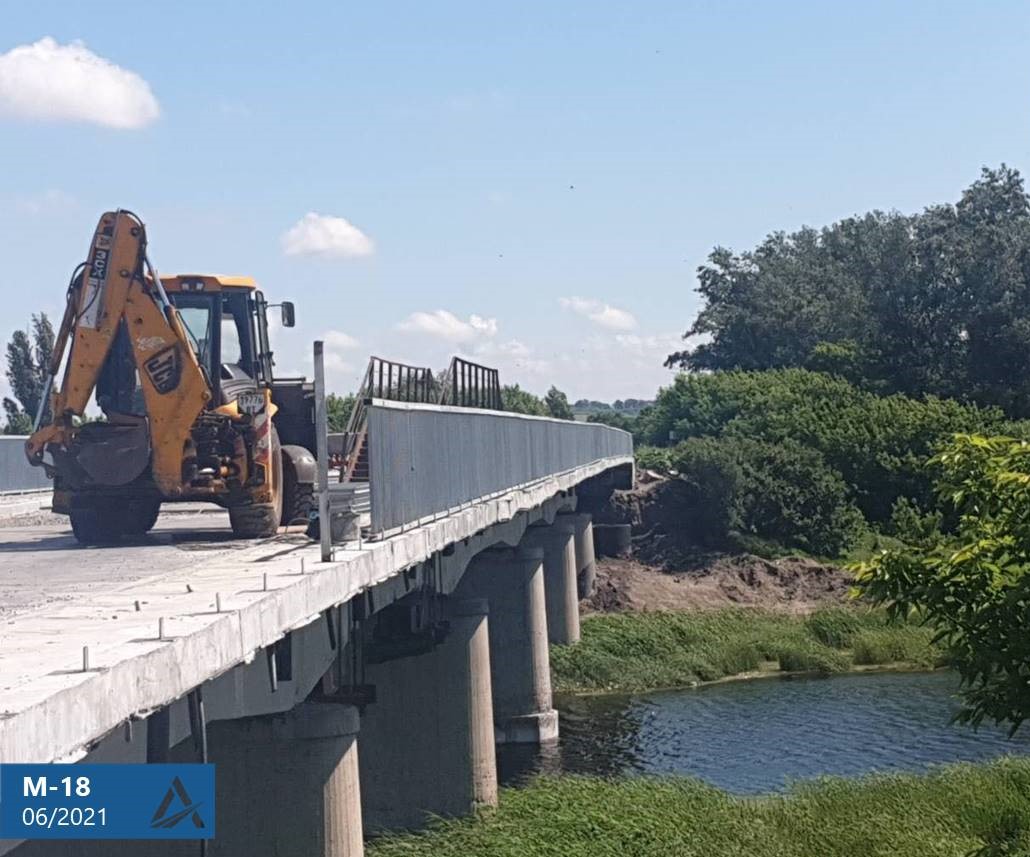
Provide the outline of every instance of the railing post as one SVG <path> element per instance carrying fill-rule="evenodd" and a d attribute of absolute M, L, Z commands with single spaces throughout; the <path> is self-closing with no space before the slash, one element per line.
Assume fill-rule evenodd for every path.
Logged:
<path fill-rule="evenodd" d="M 328 478 L 328 436 L 324 368 L 324 349 L 322 341 L 314 341 L 314 370 L 315 420 L 318 474 L 318 505 L 321 558 L 323 562 L 329 562 L 332 557 L 330 509 Z"/>

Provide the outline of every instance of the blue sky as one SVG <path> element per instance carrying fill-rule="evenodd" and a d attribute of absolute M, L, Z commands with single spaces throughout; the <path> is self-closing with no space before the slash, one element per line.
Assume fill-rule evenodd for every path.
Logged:
<path fill-rule="evenodd" d="M 148 224 L 153 261 L 163 271 L 205 270 L 253 274 L 271 297 L 296 300 L 299 328 L 275 334 L 280 370 L 309 372 L 311 339 L 329 341 L 332 384 L 352 390 L 368 353 L 441 367 L 457 351 L 501 368 L 503 379 L 542 392 L 555 382 L 574 398 L 650 397 L 671 375 L 660 365 L 698 310 L 694 271 L 716 243 L 745 250 L 772 230 L 822 224 L 869 208 L 916 210 L 932 202 L 953 200 L 986 163 L 1030 169 L 1030 4 L 1014 2 L 518 3 L 179 2 L 121 7 L 39 0 L 5 6 L 0 41 L 0 237 L 4 338 L 39 308 L 59 316 L 68 274 L 82 257 L 99 212 L 119 206 L 136 210 Z"/>

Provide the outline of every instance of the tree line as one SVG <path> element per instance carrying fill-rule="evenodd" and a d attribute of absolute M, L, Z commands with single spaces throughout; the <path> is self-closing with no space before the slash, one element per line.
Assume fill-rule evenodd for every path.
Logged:
<path fill-rule="evenodd" d="M 874 211 L 823 227 L 773 233 L 753 249 L 740 252 L 717 246 L 697 272 L 704 307 L 685 335 L 702 339 L 698 345 L 670 355 L 666 364 L 693 370 L 758 370 L 797 367 L 838 374 L 863 388 L 882 393 L 898 392 L 917 397 L 929 394 L 1001 407 L 1012 417 L 1030 417 L 1030 203 L 1019 171 L 1003 165 L 984 170 L 955 203 L 933 205 L 914 215 Z"/>

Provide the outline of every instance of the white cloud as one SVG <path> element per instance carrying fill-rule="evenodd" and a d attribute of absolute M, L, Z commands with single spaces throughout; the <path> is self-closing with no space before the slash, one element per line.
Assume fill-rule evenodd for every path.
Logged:
<path fill-rule="evenodd" d="M 467 343 L 495 336 L 498 330 L 497 320 L 493 318 L 484 318 L 474 314 L 470 315 L 467 321 L 459 318 L 447 310 L 440 309 L 433 312 L 415 312 L 396 326 L 398 330 L 411 333 L 423 333 L 453 343 Z"/>
<path fill-rule="evenodd" d="M 345 218 L 309 212 L 292 227 L 283 234 L 281 240 L 283 249 L 286 255 L 313 255 L 331 257 L 359 257 L 371 255 L 374 251 L 374 244 L 370 238 Z"/>
<path fill-rule="evenodd" d="M 147 82 L 139 75 L 93 53 L 79 40 L 63 46 L 48 36 L 32 44 L 18 46 L 0 55 L 0 115 L 33 120 L 86 122 L 119 129 L 138 129 L 156 120 L 160 114 L 160 107 Z"/>
<path fill-rule="evenodd" d="M 623 349 L 637 356 L 645 357 L 660 356 L 664 359 L 668 354 L 684 349 L 684 340 L 680 334 L 671 333 L 654 335 L 618 334 L 614 335 L 614 342 Z"/>
<path fill-rule="evenodd" d="M 477 344 L 469 354 L 463 355 L 474 361 L 483 363 L 500 370 L 503 384 L 505 378 L 513 374 L 520 376 L 529 375 L 538 376 L 545 375 L 550 369 L 549 362 L 536 357 L 533 348 L 517 338 L 502 342 L 488 340 Z"/>
<path fill-rule="evenodd" d="M 585 317 L 599 326 L 613 330 L 631 330 L 637 328 L 637 319 L 629 312 L 597 300 L 573 296 L 575 297 L 564 297 L 559 299 L 561 306 Z"/>
<path fill-rule="evenodd" d="M 527 357 L 532 354 L 532 350 L 528 345 L 517 339 L 513 339 L 506 342 L 500 343 L 488 343 L 489 347 L 485 347 L 479 350 L 483 353 L 495 353 L 517 358 L 522 357 Z"/>
<path fill-rule="evenodd" d="M 350 350 L 359 347 L 360 343 L 356 338 L 342 331 L 334 330 L 330 330 L 323 334 L 322 338 L 327 348 L 337 351 L 342 350 Z"/>

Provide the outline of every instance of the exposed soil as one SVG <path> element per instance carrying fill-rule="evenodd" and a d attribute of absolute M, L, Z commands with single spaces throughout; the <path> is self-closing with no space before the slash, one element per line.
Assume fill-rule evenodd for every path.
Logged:
<path fill-rule="evenodd" d="M 676 481 L 658 477 L 641 483 L 632 491 L 616 492 L 606 508 L 594 517 L 600 523 L 628 523 L 632 525 L 633 558 L 605 558 L 598 561 L 595 594 L 583 604 L 593 611 L 634 611 L 715 609 L 736 605 L 802 613 L 831 604 L 845 602 L 852 577 L 847 571 L 809 558 L 789 557 L 771 560 L 748 553 L 729 554 L 709 551 L 687 537 L 681 525 L 686 512 Z"/>
<path fill-rule="evenodd" d="M 717 609 L 732 606 L 748 606 L 794 613 L 806 613 L 819 607 L 847 600 L 850 577 L 847 572 L 806 558 L 789 557 L 772 561 L 749 554 L 713 557 L 708 565 L 696 566 L 689 571 L 672 572 L 646 565 L 634 559 L 605 558 L 598 562 L 595 592 L 583 605 L 597 612 Z"/>

